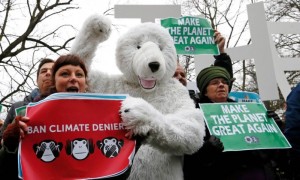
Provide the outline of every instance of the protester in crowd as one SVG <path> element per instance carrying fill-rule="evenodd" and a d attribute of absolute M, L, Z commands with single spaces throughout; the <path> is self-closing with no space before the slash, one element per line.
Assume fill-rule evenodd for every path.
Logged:
<path fill-rule="evenodd" d="M 196 153 L 192 155 L 184 155 L 184 179 L 194 179 L 200 177 L 204 179 L 208 178 L 211 179 L 207 173 L 204 168 L 209 166 L 214 160 L 222 152 L 224 148 L 222 143 L 219 138 L 214 136 L 210 136 L 208 131 L 206 128 L 206 135 L 204 143 L 201 149 Z M 223 102 L 227 102 L 226 90 L 228 94 L 229 88 L 230 76 L 228 72 L 224 68 L 216 66 L 210 66 L 215 68 L 217 70 L 209 76 L 217 78 L 211 84 L 215 84 L 220 82 L 221 88 L 220 92 L 214 90 L 210 87 L 209 96 L 215 101 L 219 101 L 223 100 Z M 203 90 L 197 86 L 200 91 L 200 98 L 195 99 L 196 107 L 199 108 L 198 104 L 203 98 L 202 94 Z M 199 73 L 203 72 L 203 74 L 207 74 L 206 68 Z M 201 172 L 201 175 L 198 173 L 200 169 L 205 172 Z M 227 86 L 223 85 L 227 83 Z M 230 102 L 232 100 L 228 99 Z M 195 167 L 195 163 L 197 164 Z M 197 83 L 198 86 L 198 80 Z M 205 79 L 208 80 L 210 79 Z"/>
<path fill-rule="evenodd" d="M 300 83 L 298 83 L 298 84 L 291 92 L 287 97 L 286 103 L 287 107 L 285 115 L 285 128 L 284 133 L 286 137 L 290 143 L 292 147 L 290 150 L 289 155 L 289 159 L 290 165 L 291 175 L 290 179 L 295 180 L 299 180 L 300 178 L 300 173 L 299 169 L 300 165 L 300 116 Z"/>
<path fill-rule="evenodd" d="M 191 156 L 185 156 L 184 169 L 185 179 L 193 179 L 199 177 L 206 179 L 206 178 L 213 179 L 241 179 L 245 178 L 260 179 L 273 179 L 272 167 L 265 167 L 264 160 L 255 151 L 223 152 L 223 145 L 221 141 L 207 132 L 206 141 L 207 146 L 204 145 L 198 152 Z M 216 66 L 212 66 L 202 70 L 197 77 L 197 86 L 200 92 L 200 98 L 198 99 L 198 103 L 214 103 L 235 102 L 228 98 L 231 82 L 230 74 L 224 68 Z M 193 161 L 196 161 L 197 166 L 193 165 Z M 201 168 L 201 175 L 198 173 Z"/>
<path fill-rule="evenodd" d="M 192 155 L 185 155 L 184 160 L 184 179 L 188 180 L 191 179 L 241 179 L 245 178 L 256 179 L 276 179 L 276 174 L 274 166 L 274 161 L 269 158 L 265 153 L 269 153 L 260 151 L 231 152 L 221 153 L 224 149 L 223 143 L 216 137 L 209 134 L 207 129 L 204 145 L 198 152 Z M 220 51 L 220 55 L 214 56 L 215 58 L 214 66 L 204 69 L 198 74 L 197 83 L 200 93 L 197 98 L 190 91 L 190 95 L 195 101 L 196 107 L 199 108 L 198 103 L 230 102 L 235 102 L 227 97 L 230 91 L 234 80 L 231 59 L 224 51 L 225 39 L 217 30 L 215 34 L 215 39 Z M 178 64 L 176 73 L 174 75 L 183 85 L 187 85 L 178 74 L 185 74 L 183 68 Z M 274 111 L 268 111 L 267 116 L 275 119 L 276 120 L 280 119 Z"/>
<path fill-rule="evenodd" d="M 15 112 L 16 109 L 20 107 L 25 106 L 29 103 L 34 101 L 34 97 L 35 99 L 39 94 L 44 93 L 47 91 L 48 91 L 49 87 L 52 83 L 51 82 L 51 70 L 54 63 L 54 60 L 46 58 L 44 59 L 42 59 L 38 67 L 37 74 L 37 78 L 36 80 L 38 88 L 35 88 L 29 95 L 25 97 L 23 101 L 20 101 L 13 104 L 8 112 L 8 113 L 3 125 L 0 130 L 0 139 L 2 139 L 2 136 L 4 131 L 7 127 L 14 119 L 16 115 Z"/>
<path fill-rule="evenodd" d="M 186 154 L 184 161 L 184 171 L 185 179 L 196 179 L 200 177 L 204 179 L 228 179 L 232 180 L 237 179 L 254 179 L 258 180 L 273 179 L 277 179 L 277 173 L 273 157 L 273 153 L 266 150 L 254 150 L 242 151 L 222 152 L 224 147 L 219 138 L 210 135 L 207 130 L 204 146 L 196 153 L 190 156 Z M 218 103 L 235 102 L 228 97 L 232 84 L 232 78 L 225 68 L 216 66 L 212 66 L 202 70 L 197 76 L 197 86 L 200 92 L 198 100 L 197 98 L 197 103 Z M 278 114 L 270 116 L 273 118 Z M 199 174 L 200 169 L 201 173 Z"/>
<path fill-rule="evenodd" d="M 180 64 L 178 59 L 177 61 L 177 65 L 176 70 L 173 76 L 175 78 L 185 86 L 187 86 L 186 72 L 185 71 L 181 65 Z"/>
<path fill-rule="evenodd" d="M 48 90 L 40 91 L 40 95 L 35 98 L 34 102 L 42 99 L 54 92 L 85 92 L 87 88 L 86 77 L 87 79 L 87 71 L 85 65 L 78 56 L 71 55 L 64 55 L 59 57 L 56 61 L 53 66 L 47 66 L 47 71 L 51 68 L 53 73 L 47 73 L 52 76 L 46 79 L 52 82 L 50 88 L 48 85 Z M 18 146 L 20 139 L 26 137 L 27 127 L 26 122 L 30 121 L 28 117 L 21 116 L 17 116 L 13 122 L 7 126 L 3 134 L 3 137 L 1 142 L 2 146 L 0 150 L 0 169 L 1 179 L 18 179 L 18 163 L 17 154 Z M 41 73 L 43 73 L 43 65 L 41 65 Z"/>

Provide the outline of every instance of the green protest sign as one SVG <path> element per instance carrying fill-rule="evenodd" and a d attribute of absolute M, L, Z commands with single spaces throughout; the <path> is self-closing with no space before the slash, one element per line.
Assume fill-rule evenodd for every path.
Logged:
<path fill-rule="evenodd" d="M 208 20 L 204 18 L 185 16 L 187 17 L 182 17 L 177 19 L 175 18 L 171 18 L 161 19 L 161 25 L 166 28 L 167 28 L 174 41 L 175 46 L 178 54 L 212 54 L 216 55 L 220 53 L 217 45 L 215 44 L 213 34 L 214 36 L 214 31 L 211 26 Z"/>
<path fill-rule="evenodd" d="M 262 103 L 210 103 L 208 104 L 200 104 L 201 110 L 203 111 L 204 115 L 210 134 L 214 135 L 220 138 L 224 145 L 224 151 L 236 151 L 245 150 L 262 149 L 289 148 L 291 147 L 289 143 L 286 139 L 273 119 L 266 116 L 266 109 Z"/>
<path fill-rule="evenodd" d="M 15 109 L 15 112 L 16 116 L 25 116 L 26 112 L 26 107 L 28 106 L 22 106 L 20 107 Z"/>

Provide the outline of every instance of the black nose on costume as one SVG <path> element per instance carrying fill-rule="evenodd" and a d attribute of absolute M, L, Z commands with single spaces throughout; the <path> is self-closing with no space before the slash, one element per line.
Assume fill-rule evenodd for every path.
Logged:
<path fill-rule="evenodd" d="M 153 73 L 157 71 L 159 68 L 160 64 L 157 62 L 152 62 L 148 64 L 148 65 Z"/>

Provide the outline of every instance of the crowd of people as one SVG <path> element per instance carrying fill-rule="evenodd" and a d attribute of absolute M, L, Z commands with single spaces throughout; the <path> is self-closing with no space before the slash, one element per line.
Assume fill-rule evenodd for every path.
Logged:
<path fill-rule="evenodd" d="M 184 179 L 207 179 L 250 180 L 300 179 L 300 173 L 297 171 L 300 166 L 300 125 L 299 121 L 300 105 L 300 84 L 298 84 L 287 98 L 286 125 L 283 131 L 293 148 L 286 150 L 254 150 L 223 152 L 224 146 L 220 138 L 210 134 L 207 128 L 204 144 L 197 152 L 191 155 L 184 155 L 183 165 Z M 10 109 L 2 127 L 0 133 L 1 142 L 0 157 L 0 165 L 1 179 L 18 179 L 18 161 L 17 152 L 21 138 L 26 138 L 27 127 L 27 123 L 30 119 L 24 116 L 16 116 L 15 109 L 19 107 L 24 106 L 31 102 L 36 102 L 41 100 L 53 93 L 68 92 L 79 92 L 84 93 L 89 89 L 86 80 L 88 73 L 86 68 L 81 59 L 77 55 L 61 55 L 56 61 L 49 59 L 44 59 L 40 62 L 37 73 L 37 82 L 38 88 L 34 89 L 24 100 L 13 104 Z M 190 91 L 190 95 L 195 103 L 195 108 L 199 108 L 199 104 L 206 103 L 220 103 L 235 102 L 227 96 L 231 90 L 234 81 L 231 58 L 225 53 L 224 47 L 225 45 L 225 39 L 217 30 L 215 33 L 215 40 L 219 47 L 220 55 L 215 56 L 215 60 L 214 65 L 203 69 L 197 76 L 196 82 L 200 93 L 196 95 Z M 178 65 L 174 77 L 180 81 L 184 87 L 187 85 L 186 73 L 178 61 Z M 274 111 L 268 111 L 267 116 L 272 117 L 279 126 L 283 126 L 279 117 Z M 285 157 L 283 161 L 278 161 L 278 156 Z M 291 166 L 291 170 L 288 170 L 287 166 Z M 123 178 L 129 177 L 127 173 Z"/>

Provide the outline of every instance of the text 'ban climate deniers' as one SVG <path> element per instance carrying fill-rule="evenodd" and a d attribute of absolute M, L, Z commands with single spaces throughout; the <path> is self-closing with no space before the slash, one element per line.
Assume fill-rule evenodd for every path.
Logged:
<path fill-rule="evenodd" d="M 122 123 L 109 123 L 105 124 L 69 124 L 55 125 L 51 125 L 47 127 L 46 125 L 36 126 L 28 126 L 28 134 L 43 133 L 54 133 L 73 132 L 77 132 L 86 131 L 84 132 L 93 131 L 109 131 L 118 130 L 122 130 L 126 129 L 124 128 Z"/>

